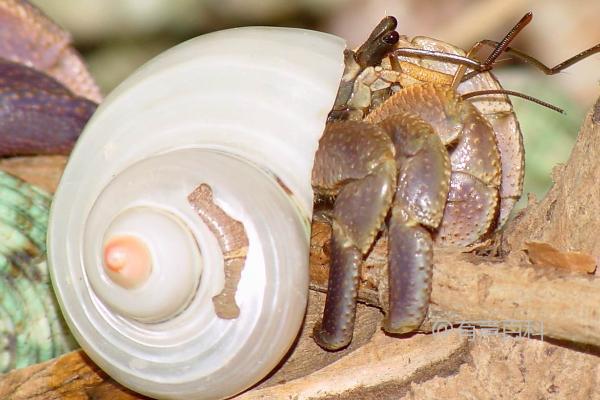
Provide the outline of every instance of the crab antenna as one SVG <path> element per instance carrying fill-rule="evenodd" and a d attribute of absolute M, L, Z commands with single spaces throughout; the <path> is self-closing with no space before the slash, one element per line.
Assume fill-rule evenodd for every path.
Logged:
<path fill-rule="evenodd" d="M 494 94 L 502 94 L 514 96 L 522 98 L 548 108 L 559 113 L 564 114 L 564 110 L 558 107 L 531 96 L 522 93 L 509 90 L 499 89 L 494 89 L 492 90 L 484 90 L 472 92 L 461 95 L 461 99 L 465 100 L 466 99 L 478 96 Z"/>
<path fill-rule="evenodd" d="M 487 58 L 481 65 L 485 69 L 490 69 L 496 60 L 508 47 L 512 41 L 531 21 L 533 17 L 531 10 L 523 16 L 517 23 L 505 36 L 500 42 L 496 43 L 496 46 Z M 453 78 L 451 85 L 452 89 L 456 89 L 466 73 L 466 67 L 464 64 L 459 66 Z M 468 58 L 481 47 L 482 43 L 478 41 L 470 50 L 467 54 Z"/>
<path fill-rule="evenodd" d="M 521 19 L 507 34 L 498 44 L 496 47 L 484 62 L 483 64 L 488 66 L 492 65 L 499 55 L 505 51 L 505 50 L 516 36 L 530 23 L 533 17 L 532 12 L 530 11 L 524 15 Z"/>
<path fill-rule="evenodd" d="M 537 59 L 518 50 L 508 47 L 505 50 L 505 54 L 509 54 L 515 58 L 533 66 L 541 71 L 546 75 L 553 75 L 558 73 L 576 63 L 590 56 L 600 52 L 600 43 L 583 51 L 553 67 L 549 67 L 547 66 Z M 481 70 L 474 70 L 465 75 L 461 81 L 464 81 L 469 79 L 481 72 Z M 490 40 L 482 40 L 480 44 L 492 47 L 498 45 L 498 42 Z"/>
<path fill-rule="evenodd" d="M 418 57 L 423 58 L 446 61 L 457 64 L 469 66 L 479 72 L 483 72 L 485 70 L 485 66 L 478 61 L 467 57 L 445 52 L 429 50 L 425 49 L 409 48 L 400 47 L 392 51 L 391 54 L 398 56 Z"/>

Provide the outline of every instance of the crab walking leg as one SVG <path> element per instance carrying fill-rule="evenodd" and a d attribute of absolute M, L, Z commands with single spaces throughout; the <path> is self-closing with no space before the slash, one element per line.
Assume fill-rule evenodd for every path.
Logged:
<path fill-rule="evenodd" d="M 433 245 L 431 233 L 410 217 L 403 206 L 395 203 L 388 229 L 389 235 L 389 270 L 388 274 L 389 286 L 389 300 L 388 309 L 383 324 L 383 330 L 392 333 L 403 333 L 410 332 L 418 328 L 424 320 L 427 310 L 431 293 L 433 258 Z"/>
<path fill-rule="evenodd" d="M 431 289 L 433 246 L 431 232 L 425 228 L 435 229 L 440 224 L 449 190 L 451 166 L 448 153 L 440 138 L 430 125 L 413 113 L 400 113 L 386 119 L 380 124 L 388 133 L 392 139 L 396 150 L 396 161 L 398 172 L 398 183 L 389 224 L 389 306 L 384 323 L 384 330 L 394 333 L 405 333 L 418 328 L 424 319 L 428 306 Z"/>
<path fill-rule="evenodd" d="M 380 123 L 393 115 L 405 112 L 410 112 L 416 114 L 432 127 L 446 146 L 451 145 L 450 158 L 453 173 L 451 186 L 443 220 L 436 234 L 436 242 L 442 245 L 450 245 L 463 246 L 470 245 L 489 232 L 493 227 L 498 206 L 498 191 L 501 185 L 501 166 L 498 145 L 493 128 L 478 110 L 467 100 L 462 100 L 457 93 L 448 86 L 427 83 L 408 87 L 399 91 L 384 104 L 366 117 L 367 122 Z"/>
<path fill-rule="evenodd" d="M 394 158 L 394 147 L 388 135 L 378 126 L 356 121 L 339 121 L 329 123 L 320 141 L 313 169 L 313 186 L 318 194 L 337 196 L 334 205 L 332 219 L 333 232 L 331 250 L 331 261 L 326 302 L 322 322 L 315 326 L 314 339 L 321 347 L 331 350 L 339 349 L 348 345 L 352 338 L 355 315 L 359 273 L 359 269 L 363 256 L 371 246 L 389 210 L 396 185 L 396 170 Z"/>
<path fill-rule="evenodd" d="M 450 191 L 444 213 L 444 217 L 436 233 L 435 241 L 442 245 L 463 247 L 473 243 L 490 231 L 491 224 L 496 214 L 498 202 L 498 191 L 496 187 L 487 185 L 479 179 L 467 173 L 453 172 L 451 178 Z"/>

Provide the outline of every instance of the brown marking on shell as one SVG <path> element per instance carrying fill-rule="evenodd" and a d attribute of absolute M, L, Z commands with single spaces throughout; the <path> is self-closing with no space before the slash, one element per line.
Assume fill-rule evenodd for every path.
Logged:
<path fill-rule="evenodd" d="M 212 191 L 209 185 L 203 183 L 188 195 L 188 201 L 217 239 L 223 253 L 225 277 L 224 289 L 212 299 L 217 317 L 224 319 L 233 319 L 239 316 L 240 310 L 235 301 L 235 296 L 248 251 L 249 241 L 242 223 L 232 218 L 222 209 L 214 203 Z"/>
<path fill-rule="evenodd" d="M 277 176 L 275 176 L 275 179 L 277 183 L 289 197 L 294 195 L 291 189 Z"/>
<path fill-rule="evenodd" d="M 450 189 L 442 221 L 436 233 L 435 243 L 445 246 L 453 246 L 462 247 L 472 244 L 489 232 L 493 224 L 496 213 L 498 198 L 498 190 L 485 184 L 473 176 L 460 172 L 453 172 L 451 176 Z"/>
<path fill-rule="evenodd" d="M 0 3 L 0 57 L 29 66 L 49 74 L 62 83 L 75 93 L 96 102 L 100 102 L 102 97 L 99 89 L 93 80 L 79 54 L 71 45 L 72 40 L 70 35 L 44 15 L 42 11 L 24 0 L 5 0 Z"/>

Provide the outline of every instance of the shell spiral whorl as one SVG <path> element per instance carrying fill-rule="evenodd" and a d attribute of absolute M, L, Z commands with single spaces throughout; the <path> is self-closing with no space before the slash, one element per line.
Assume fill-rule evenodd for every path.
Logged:
<path fill-rule="evenodd" d="M 297 335 L 305 311 L 308 283 L 309 225 L 312 212 L 311 172 L 314 155 L 338 87 L 343 68 L 343 41 L 330 35 L 296 29 L 242 28 L 210 34 L 184 43 L 145 65 L 105 100 L 84 131 L 70 159 L 53 202 L 48 244 L 53 282 L 66 319 L 80 344 L 97 364 L 117 380 L 136 391 L 156 397 L 209 399 L 229 397 L 259 381 L 279 362 Z"/>
<path fill-rule="evenodd" d="M 11 175 L 0 171 L 0 375 L 14 369 L 45 361 L 76 348 L 76 344 L 66 328 L 51 290 L 45 259 L 46 246 L 45 242 L 50 198 L 47 194 Z"/>

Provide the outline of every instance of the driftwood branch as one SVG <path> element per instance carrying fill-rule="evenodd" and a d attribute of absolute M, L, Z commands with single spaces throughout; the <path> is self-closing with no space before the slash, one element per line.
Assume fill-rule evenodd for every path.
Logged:
<path fill-rule="evenodd" d="M 480 257 L 472 254 L 438 251 L 435 260 L 432 302 L 423 330 L 430 331 L 445 322 L 456 324 L 483 321 L 520 321 L 543 322 L 543 336 L 600 346 L 600 279 L 596 276 L 562 271 L 542 266 L 531 266 L 521 249 L 526 240 L 547 241 L 563 251 L 582 251 L 598 257 L 595 235 L 599 228 L 600 197 L 599 192 L 600 172 L 596 159 L 600 151 L 600 103 L 586 120 L 568 165 L 556 171 L 556 185 L 543 202 L 533 205 L 507 228 L 502 244 L 513 251 L 505 258 Z M 254 389 L 240 397 L 251 399 L 280 398 L 291 393 L 301 398 L 329 398 L 341 395 L 345 398 L 363 398 L 370 392 L 373 396 L 401 392 L 401 387 L 409 382 L 433 376 L 465 361 L 467 349 L 464 338 L 455 332 L 444 336 L 419 334 L 400 340 L 384 335 L 378 326 L 382 315 L 378 308 L 361 304 L 358 310 L 356 337 L 348 350 L 334 353 L 325 352 L 315 345 L 311 337 L 312 328 L 323 307 L 324 294 L 320 293 L 326 283 L 328 254 L 327 243 L 330 231 L 327 225 L 316 222 L 313 226 L 311 253 L 311 291 L 307 316 L 301 335 L 286 359 L 274 373 Z M 14 399 L 97 398 L 135 398 L 134 394 L 119 387 L 77 351 L 52 361 L 12 372 L 0 378 L 0 398 Z M 382 297 L 376 290 L 384 275 L 386 264 L 386 237 L 378 241 L 365 264 L 360 294 L 364 303 L 378 305 Z M 369 379 L 363 380 L 357 377 L 363 374 Z"/>
<path fill-rule="evenodd" d="M 533 240 L 546 242 L 563 251 L 577 251 L 592 255 L 600 267 L 600 241 L 596 238 L 600 229 L 600 165 L 599 161 L 600 147 L 600 98 L 585 120 L 567 164 L 556 166 L 553 171 L 554 185 L 541 202 L 531 204 L 526 211 L 518 216 L 508 228 L 503 245 L 505 249 L 516 254 L 525 247 L 525 242 Z"/>
<path fill-rule="evenodd" d="M 600 278 L 592 275 L 564 271 L 548 267 L 526 264 L 515 257 L 502 260 L 497 258 L 477 256 L 463 253 L 438 251 L 434 259 L 433 284 L 430 309 L 422 330 L 427 332 L 441 328 L 446 324 L 458 325 L 473 322 L 476 326 L 478 321 L 515 322 L 530 322 L 546 337 L 600 346 Z M 379 305 L 379 298 L 370 287 L 369 283 L 383 275 L 372 272 L 385 270 L 386 241 L 384 237 L 376 245 L 366 262 L 365 268 L 377 277 L 364 283 L 360 295 L 368 304 Z M 316 263 L 327 262 L 326 256 L 314 254 L 325 245 L 322 241 L 328 236 L 329 226 L 318 223 L 312 226 L 318 237 L 313 237 L 313 255 L 311 267 L 319 272 L 324 266 Z M 312 279 L 313 285 L 320 286 L 324 284 L 319 274 Z"/>
<path fill-rule="evenodd" d="M 0 378 L 0 398 L 8 400 L 69 399 L 97 399 L 126 400 L 144 398 L 120 386 L 111 379 L 87 358 L 83 352 L 76 351 L 50 361 L 10 372 Z"/>

